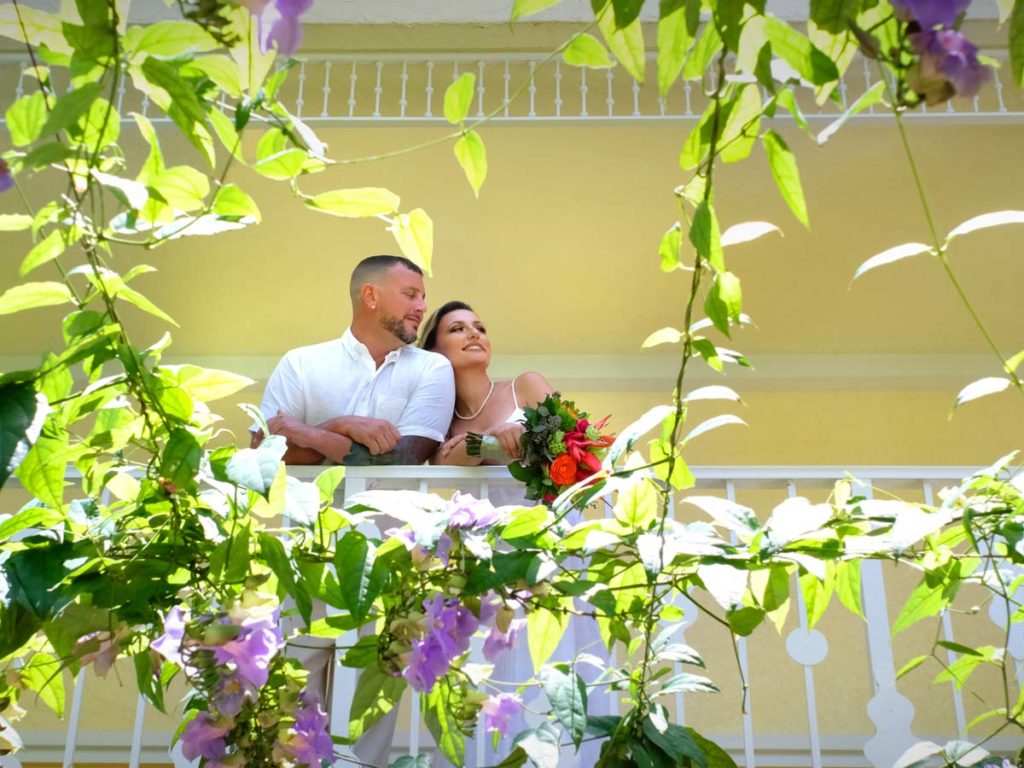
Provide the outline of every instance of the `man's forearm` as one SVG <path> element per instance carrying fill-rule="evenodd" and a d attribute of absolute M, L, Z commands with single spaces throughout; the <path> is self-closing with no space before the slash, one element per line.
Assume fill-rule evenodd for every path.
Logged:
<path fill-rule="evenodd" d="M 352 449 L 342 463 L 351 466 L 381 466 L 404 465 L 421 465 L 431 456 L 438 445 L 437 441 L 418 436 L 405 436 L 400 439 L 393 451 L 373 456 L 366 447 L 356 442 L 352 442 Z"/>
<path fill-rule="evenodd" d="M 352 442 L 349 438 L 332 431 L 310 426 L 305 426 L 301 429 L 284 433 L 288 441 L 289 447 L 285 455 L 285 462 L 296 464 L 320 464 L 325 458 L 337 463 L 343 463 L 350 450 Z"/>

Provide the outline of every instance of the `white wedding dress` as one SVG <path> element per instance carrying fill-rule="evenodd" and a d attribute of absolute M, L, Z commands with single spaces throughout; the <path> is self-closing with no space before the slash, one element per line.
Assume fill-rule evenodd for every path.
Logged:
<path fill-rule="evenodd" d="M 497 751 L 493 747 L 492 734 L 485 732 L 483 717 L 479 721 L 475 738 L 466 740 L 466 768 L 483 768 L 496 765 L 509 754 L 514 736 L 520 732 L 546 721 L 545 717 L 530 711 L 545 712 L 551 708 L 540 686 L 535 683 L 535 672 L 529 651 L 527 630 L 524 626 L 513 646 L 499 657 L 492 674 L 493 680 L 498 681 L 501 692 L 514 693 L 523 682 L 534 681 L 521 695 L 525 709 L 509 721 L 508 736 L 499 741 Z M 587 654 L 607 663 L 608 653 L 601 640 L 596 622 L 591 618 L 572 616 L 561 641 L 547 663 L 572 662 L 578 654 Z M 566 733 L 561 751 L 560 768 L 596 765 L 602 743 L 595 741 L 585 741 L 577 754 Z M 588 687 L 588 716 L 614 714 L 612 699 L 604 687 Z M 494 505 L 532 505 L 536 503 L 525 499 L 520 488 L 502 487 L 491 491 L 489 498 Z M 593 682 L 603 671 L 590 664 L 579 664 L 576 669 L 586 682 Z M 517 400 L 513 381 L 512 393 L 515 408 L 504 422 L 509 423 L 521 422 L 525 415 Z M 579 522 L 579 513 L 575 512 L 568 522 Z"/>

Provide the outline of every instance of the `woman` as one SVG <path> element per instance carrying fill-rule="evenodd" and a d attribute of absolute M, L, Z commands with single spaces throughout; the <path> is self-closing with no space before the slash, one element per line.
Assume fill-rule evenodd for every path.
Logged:
<path fill-rule="evenodd" d="M 439 308 L 428 320 L 420 345 L 425 349 L 440 353 L 449 359 L 454 369 L 456 390 L 455 409 L 447 441 L 439 447 L 432 461 L 437 464 L 474 465 L 493 463 L 506 464 L 520 456 L 520 437 L 525 429 L 519 420 L 523 417 L 523 408 L 535 406 L 554 390 L 540 373 L 526 372 L 508 381 L 493 381 L 487 373 L 492 351 L 485 326 L 469 305 L 460 301 L 451 301 Z M 470 432 L 495 436 L 504 455 L 504 461 L 492 462 L 466 454 L 465 436 Z"/>
<path fill-rule="evenodd" d="M 477 465 L 489 463 L 506 464 L 519 458 L 523 408 L 535 406 L 554 390 L 541 373 L 525 372 L 508 381 L 492 381 L 487 371 L 491 355 L 490 343 L 485 326 L 469 305 L 460 301 L 451 301 L 439 308 L 428 320 L 420 344 L 423 348 L 442 354 L 450 360 L 454 370 L 456 390 L 455 412 L 446 442 L 439 447 L 431 461 L 436 464 Z M 535 677 L 524 632 L 514 647 L 499 658 L 493 672 L 494 680 L 506 681 L 498 687 L 511 693 L 519 684 Z M 602 645 L 594 621 L 587 620 L 571 622 L 552 658 L 568 661 L 579 653 L 602 654 Z M 466 436 L 469 432 L 496 437 L 504 455 L 503 460 L 490 462 L 466 453 Z M 598 759 L 601 744 L 591 741 L 584 743 L 579 753 L 564 757 L 575 765 L 595 765 Z M 612 714 L 610 697 L 599 688 L 590 688 L 589 715 Z M 489 735 L 484 737 L 483 765 L 493 764 L 507 755 L 510 746 L 506 739 L 494 752 Z M 521 713 L 511 720 L 510 734 L 539 723 Z M 536 686 L 531 686 L 523 693 L 528 708 L 543 708 L 536 698 L 539 694 Z M 467 766 L 477 766 L 477 742 L 467 744 Z M 532 504 L 517 494 L 516 503 Z M 592 683 L 594 674 L 585 674 Z M 492 494 L 492 502 L 501 502 Z"/>

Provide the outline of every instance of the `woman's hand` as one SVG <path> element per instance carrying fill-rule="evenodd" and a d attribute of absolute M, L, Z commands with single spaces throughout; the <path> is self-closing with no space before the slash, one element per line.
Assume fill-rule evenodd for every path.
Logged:
<path fill-rule="evenodd" d="M 449 439 L 442 444 L 438 450 L 438 453 L 441 458 L 447 458 L 455 448 L 464 443 L 466 438 L 466 433 L 461 433 Z"/>
<path fill-rule="evenodd" d="M 510 460 L 515 460 L 521 458 L 521 446 L 520 439 L 525 430 L 524 426 L 519 423 L 504 423 L 488 431 L 486 434 L 494 436 L 498 441 L 503 451 Z"/>

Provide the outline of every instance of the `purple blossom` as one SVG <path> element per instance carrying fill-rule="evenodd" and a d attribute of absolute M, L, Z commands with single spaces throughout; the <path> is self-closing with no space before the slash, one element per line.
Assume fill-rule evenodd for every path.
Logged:
<path fill-rule="evenodd" d="M 104 677 L 112 666 L 120 648 L 120 640 L 127 634 L 127 630 L 122 627 L 114 633 L 107 631 L 98 631 L 89 633 L 79 638 L 75 645 L 75 649 L 79 654 L 79 663 L 84 666 L 92 663 L 95 671 L 100 677 Z"/>
<path fill-rule="evenodd" d="M 295 723 L 279 742 L 275 750 L 293 764 L 310 766 L 316 768 L 324 761 L 331 761 L 333 757 L 333 742 L 328 730 L 329 719 L 315 693 L 305 690 L 300 696 L 301 706 L 294 711 Z"/>
<path fill-rule="evenodd" d="M 911 84 L 915 91 L 925 96 L 927 104 L 939 103 L 948 97 L 949 83 L 957 95 L 968 97 L 975 96 L 992 75 L 989 68 L 981 63 L 977 57 L 978 49 L 960 32 L 953 30 L 921 31 L 910 36 L 914 49 L 920 56 Z"/>
<path fill-rule="evenodd" d="M 182 751 L 185 757 L 190 760 L 195 760 L 202 757 L 209 761 L 218 762 L 226 755 L 225 735 L 230 731 L 230 726 L 215 720 L 208 712 L 199 712 L 194 718 L 187 723 L 181 737 Z"/>
<path fill-rule="evenodd" d="M 952 27 L 955 23 L 958 16 L 965 11 L 970 4 L 971 0 L 891 0 L 891 4 L 899 17 L 907 21 L 914 20 L 925 30 L 930 30 L 937 26 Z"/>
<path fill-rule="evenodd" d="M 494 626 L 485 640 L 483 648 L 483 654 L 486 660 L 494 663 L 502 653 L 514 646 L 520 632 L 526 623 L 526 619 L 515 619 L 510 624 L 506 632 L 502 632 L 498 626 Z"/>
<path fill-rule="evenodd" d="M 507 736 L 510 720 L 518 714 L 522 708 L 522 700 L 514 694 L 503 693 L 489 697 L 481 707 L 485 715 L 485 727 L 487 731 L 496 731 L 503 737 Z"/>
<path fill-rule="evenodd" d="M 218 680 L 213 699 L 213 704 L 218 712 L 227 717 L 234 717 L 239 714 L 247 700 L 256 700 L 259 692 L 252 682 L 237 674 L 222 677 Z"/>
<path fill-rule="evenodd" d="M 175 606 L 167 614 L 164 620 L 164 633 L 151 643 L 151 648 L 168 660 L 180 666 L 185 666 L 181 655 L 181 647 L 184 639 L 186 624 L 188 620 L 188 612 L 179 606 Z"/>
<path fill-rule="evenodd" d="M 302 41 L 303 33 L 300 17 L 312 7 L 314 0 L 249 0 L 239 0 L 239 3 L 247 8 L 258 17 L 261 49 L 266 51 L 275 46 L 282 55 L 290 56 L 298 49 Z"/>
<path fill-rule="evenodd" d="M 14 180 L 7 163 L 4 159 L 0 158 L 0 193 L 13 187 L 14 183 Z"/>
<path fill-rule="evenodd" d="M 269 677 L 269 665 L 283 645 L 283 640 L 275 611 L 274 615 L 244 624 L 241 632 L 234 638 L 221 645 L 212 647 L 216 663 L 220 665 L 233 665 L 237 676 L 255 688 L 259 688 L 266 684 Z"/>
<path fill-rule="evenodd" d="M 469 608 L 460 604 L 457 600 L 446 600 L 439 594 L 432 599 L 424 601 L 425 627 L 424 635 L 412 641 L 408 652 L 400 655 L 405 667 L 402 673 L 413 689 L 422 692 L 431 691 L 438 678 L 446 673 L 452 661 L 469 650 L 470 640 L 479 625 L 479 621 Z"/>
<path fill-rule="evenodd" d="M 451 659 L 437 634 L 429 634 L 421 639 L 413 640 L 409 652 L 401 654 L 400 658 L 405 665 L 402 675 L 413 689 L 420 692 L 429 692 L 434 686 L 438 678 L 446 673 Z"/>
<path fill-rule="evenodd" d="M 452 528 L 461 528 L 480 529 L 492 526 L 501 519 L 502 515 L 488 500 L 477 500 L 472 495 L 456 492 L 449 504 L 450 515 L 448 524 Z"/>

